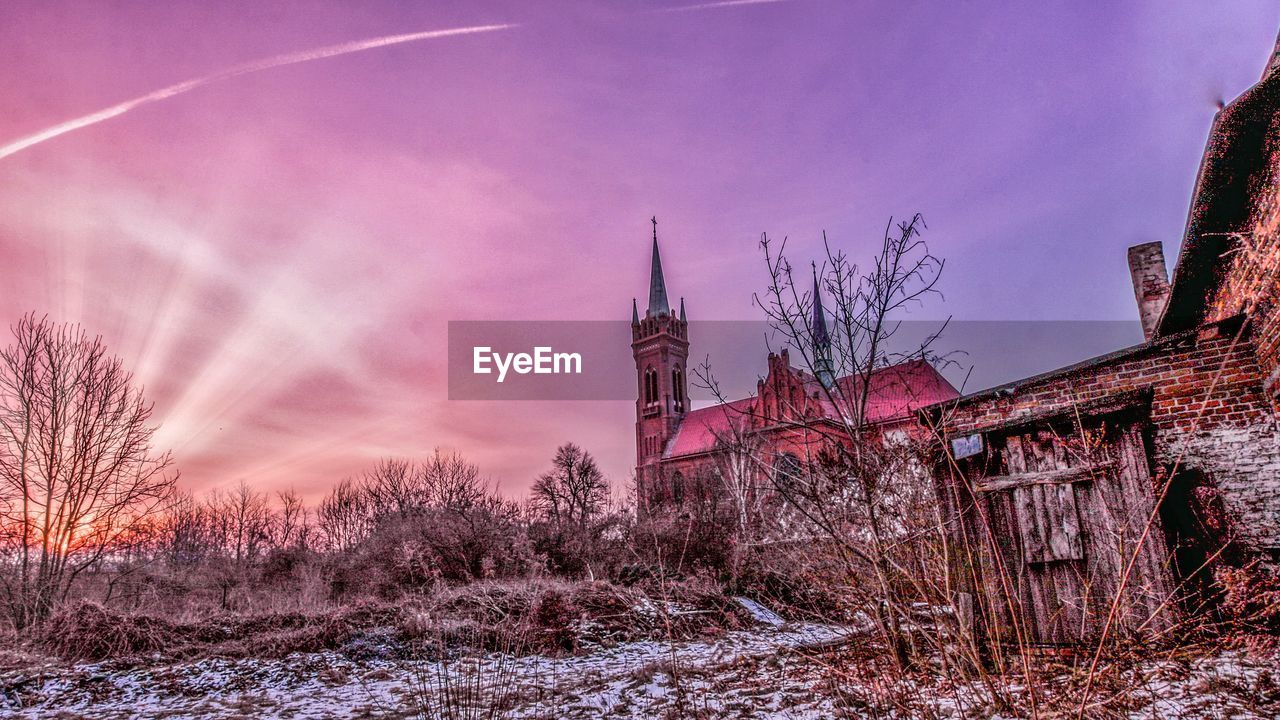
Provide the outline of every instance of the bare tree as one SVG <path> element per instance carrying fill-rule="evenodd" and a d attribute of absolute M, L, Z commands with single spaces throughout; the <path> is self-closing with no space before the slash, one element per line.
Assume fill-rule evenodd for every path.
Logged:
<path fill-rule="evenodd" d="M 769 483 L 762 478 L 762 459 L 766 452 L 750 412 L 737 408 L 730 404 L 723 408 L 725 424 L 712 432 L 715 439 L 714 465 L 707 472 L 712 486 L 717 487 L 732 505 L 733 519 L 731 552 L 728 559 L 731 576 L 736 580 L 740 575 L 746 554 L 754 550 L 760 528 L 763 491 Z M 709 360 L 694 370 L 696 381 L 708 386 L 714 396 L 721 397 L 720 389 L 715 383 Z M 708 480 L 700 477 L 695 479 L 699 483 Z"/>
<path fill-rule="evenodd" d="M 215 552 L 217 544 L 213 537 L 208 509 L 188 492 L 176 492 L 164 514 L 164 520 L 160 530 L 161 535 L 160 546 L 163 558 L 171 567 L 184 568 L 197 566 L 204 562 Z"/>
<path fill-rule="evenodd" d="M 219 505 L 220 514 L 223 518 L 228 553 L 238 566 L 244 567 L 258 560 L 271 544 L 272 529 L 276 519 L 270 506 L 270 500 L 266 493 L 254 490 L 242 479 L 229 494 L 220 497 L 215 494 L 212 501 Z"/>
<path fill-rule="evenodd" d="M 488 494 L 488 489 L 480 476 L 479 467 L 456 452 L 445 453 L 436 447 L 431 457 L 422 463 L 419 470 L 425 492 L 426 504 L 436 508 L 457 511 L 466 510 L 480 503 Z"/>
<path fill-rule="evenodd" d="M 64 599 L 78 576 L 110 553 L 116 543 L 160 511 L 173 489 L 177 474 L 169 454 L 153 452 L 152 409 L 119 358 L 109 355 L 100 337 L 90 337 L 81 328 L 27 315 L 13 327 L 14 343 L 0 352 L 0 510 L 3 521 L 2 550 L 7 572 L 0 576 L 4 601 L 16 627 L 22 628 L 39 623 Z"/>
<path fill-rule="evenodd" d="M 427 503 L 427 491 L 423 474 L 420 467 L 410 460 L 398 458 L 384 458 L 362 477 L 362 487 L 368 497 L 373 512 L 377 514 L 406 513 L 423 506 Z"/>
<path fill-rule="evenodd" d="M 311 528 L 309 513 L 301 498 L 293 488 L 277 493 L 280 508 L 274 527 L 274 543 L 276 547 L 284 549 L 293 548 L 307 549 L 309 547 Z"/>
<path fill-rule="evenodd" d="M 910 610 L 901 590 L 909 572 L 896 558 L 899 546 L 921 531 L 937 533 L 936 524 L 910 528 L 904 518 L 919 518 L 915 504 L 928 486 L 923 475 L 927 438 L 888 437 L 869 419 L 868 408 L 879 388 L 873 382 L 878 372 L 909 360 L 940 360 L 931 349 L 941 329 L 913 347 L 898 351 L 891 341 L 900 329 L 900 314 L 935 293 L 944 261 L 933 255 L 919 234 L 924 222 L 918 214 L 907 221 L 888 224 L 870 266 L 863 272 L 824 238 L 825 258 L 811 272 L 796 273 L 786 253 L 786 240 L 776 244 L 766 236 L 760 242 L 769 274 L 769 286 L 754 299 L 810 380 L 801 394 L 778 396 L 777 416 L 763 417 L 764 408 L 738 410 L 740 427 L 717 439 L 728 452 L 722 462 L 739 466 L 737 476 L 762 479 L 786 507 L 774 519 L 776 539 L 822 538 L 852 575 L 851 591 L 859 595 L 901 667 L 909 662 L 910 642 L 903 628 Z M 751 428 L 766 426 L 790 432 L 791 446 L 785 452 L 753 440 Z M 829 298 L 830 324 L 815 312 L 820 292 Z M 704 365 L 698 382 L 715 393 L 718 389 L 709 368 Z M 837 412 L 816 412 L 819 403 Z M 910 386 L 894 389 L 910 393 Z M 870 582 L 856 581 L 870 574 Z"/>
<path fill-rule="evenodd" d="M 374 525 L 371 500 L 363 488 L 354 479 L 346 478 L 337 483 L 327 496 L 323 498 L 316 512 L 318 530 L 328 549 L 345 552 L 354 548 L 369 535 Z"/>
<path fill-rule="evenodd" d="M 912 459 L 925 449 L 902 438 L 890 442 L 869 422 L 868 407 L 874 396 L 873 376 L 886 368 L 911 359 L 935 359 L 931 349 L 938 332 L 904 352 L 892 349 L 891 341 L 901 327 L 900 315 L 935 293 L 943 265 L 919 235 L 924 222 L 919 214 L 906 221 L 889 223 L 869 268 L 863 271 L 823 239 L 827 254 L 821 269 L 814 268 L 814 294 L 803 293 L 804 280 L 797 282 L 785 253 L 785 239 L 775 253 L 768 238 L 761 241 L 771 279 L 767 292 L 756 300 L 775 328 L 795 347 L 805 366 L 815 377 L 829 379 L 818 384 L 820 394 L 840 410 L 832 419 L 834 433 L 818 427 L 819 449 L 803 460 L 804 471 L 778 488 L 802 515 L 836 544 L 842 554 L 871 570 L 878 596 L 873 615 L 898 663 L 908 663 L 909 643 L 902 628 L 908 612 L 900 591 L 901 567 L 895 567 L 893 551 L 903 529 L 890 527 L 903 510 L 893 503 L 894 493 L 913 478 L 907 470 L 920 465 Z M 823 291 L 832 299 L 833 332 L 813 321 L 815 304 L 822 301 L 815 293 Z"/>
<path fill-rule="evenodd" d="M 558 448 L 552 462 L 553 468 L 539 477 L 532 488 L 532 499 L 535 507 L 550 521 L 584 527 L 606 507 L 609 497 L 608 483 L 593 457 L 574 443 L 566 443 Z"/>
<path fill-rule="evenodd" d="M 591 564 L 594 558 L 598 537 L 604 528 L 597 520 L 605 513 L 609 499 L 609 484 L 592 455 L 573 443 L 566 443 L 558 448 L 553 458 L 552 469 L 539 477 L 532 488 L 531 507 L 543 522 L 535 544 L 562 570 L 575 572 L 585 569 L 589 577 L 595 577 Z"/>

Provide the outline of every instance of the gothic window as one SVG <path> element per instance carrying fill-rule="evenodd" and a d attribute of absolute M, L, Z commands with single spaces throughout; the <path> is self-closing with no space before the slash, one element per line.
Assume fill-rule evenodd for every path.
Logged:
<path fill-rule="evenodd" d="M 656 371 L 652 368 L 647 368 L 644 373 L 644 401 L 646 405 L 653 404 L 658 401 L 658 376 Z"/>
<path fill-rule="evenodd" d="M 683 373 L 680 367 L 678 366 L 672 369 L 673 391 L 676 412 L 684 412 L 684 394 Z"/>
<path fill-rule="evenodd" d="M 683 502 L 684 497 L 685 487 L 685 479 L 682 472 L 676 471 L 672 477 L 671 485 L 672 499 L 677 503 Z"/>

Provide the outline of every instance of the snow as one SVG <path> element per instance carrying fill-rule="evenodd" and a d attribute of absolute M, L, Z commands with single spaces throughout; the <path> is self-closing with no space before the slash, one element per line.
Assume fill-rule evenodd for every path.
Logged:
<path fill-rule="evenodd" d="M 356 661 L 336 652 L 293 655 L 280 660 L 215 659 L 129 668 L 100 664 L 42 668 L 0 674 L 0 716 L 20 718 L 299 718 L 391 718 L 418 716 L 421 702 L 439 697 L 441 676 L 448 674 L 454 686 L 485 685 L 480 705 L 504 698 L 512 707 L 506 717 L 533 720 L 553 718 L 625 718 L 647 720 L 669 717 L 818 719 L 863 716 L 961 718 L 1001 717 L 979 682 L 952 682 L 932 675 L 891 679 L 878 676 L 870 665 L 860 680 L 857 667 L 844 666 L 849 678 L 834 672 L 818 648 L 859 646 L 869 640 L 866 634 L 828 625 L 786 624 L 779 627 L 763 622 L 756 630 L 727 633 L 712 639 L 669 642 L 641 641 L 602 647 L 571 657 L 480 655 L 452 658 L 448 664 L 377 659 Z M 1280 704 L 1280 671 L 1273 659 L 1230 650 L 1192 659 L 1149 661 L 1133 668 L 1135 696 L 1118 718 L 1275 718 Z"/>
<path fill-rule="evenodd" d="M 142 717 L 195 718 L 238 716 L 312 718 L 399 717 L 414 703 L 414 678 L 425 680 L 438 691 L 439 663 L 380 660 L 353 661 L 336 652 L 292 655 L 281 660 L 211 659 L 153 667 L 114 669 L 107 664 L 79 665 L 48 677 L 22 678 L 11 673 L 1 678 L 6 689 L 19 688 L 27 706 L 14 707 L 11 691 L 0 705 L 19 718 L 43 718 L 56 710 L 71 718 L 81 715 L 104 719 Z M 738 662 L 742 659 L 835 642 L 845 637 L 842 628 L 812 624 L 798 624 L 765 632 L 730 632 L 715 640 L 666 642 L 648 641 L 625 643 L 578 656 L 559 658 L 532 656 L 518 659 L 496 654 L 452 663 L 455 674 L 478 673 L 480 677 L 509 676 L 512 682 L 494 692 L 533 700 L 516 708 L 511 718 L 545 717 L 550 707 L 569 712 L 555 717 L 641 717 L 653 720 L 646 708 L 655 703 L 677 702 L 676 695 L 687 691 L 671 672 L 674 657 L 676 674 Z"/>
<path fill-rule="evenodd" d="M 780 627 L 786 623 L 781 617 L 771 610 L 756 601 L 743 597 L 734 597 L 733 599 L 747 611 L 757 623 L 774 627 Z"/>

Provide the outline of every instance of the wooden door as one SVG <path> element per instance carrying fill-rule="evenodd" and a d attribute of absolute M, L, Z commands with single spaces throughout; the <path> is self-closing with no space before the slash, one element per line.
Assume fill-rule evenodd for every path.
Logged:
<path fill-rule="evenodd" d="M 1168 628 L 1174 620 L 1169 600 L 1172 584 L 1159 517 L 1153 515 L 1154 494 L 1140 422 L 1118 416 L 1086 420 L 1083 427 L 1065 420 L 992 431 L 987 436 L 989 474 L 972 478 L 974 509 L 969 515 L 970 536 L 986 547 L 979 567 L 990 631 L 1009 642 L 1021 637 L 1032 644 L 1076 644 L 1096 639 L 1117 596 L 1125 570 L 1146 531 L 1120 602 L 1113 637 L 1129 633 L 1154 634 Z"/>

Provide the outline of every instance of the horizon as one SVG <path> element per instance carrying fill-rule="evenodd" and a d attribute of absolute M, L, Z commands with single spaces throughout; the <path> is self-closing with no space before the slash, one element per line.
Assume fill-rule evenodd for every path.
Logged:
<path fill-rule="evenodd" d="M 1123 252 L 1132 244 L 1159 239 L 1172 269 L 1213 113 L 1257 80 L 1280 23 L 1280 10 L 1265 1 L 1210 8 L 1191 3 L 1096 9 L 1065 5 L 1022 9 L 1013 19 L 992 10 L 926 3 L 894 11 L 814 0 L 702 4 L 671 14 L 672 4 L 604 3 L 532 9 L 513 2 L 351 10 L 338 4 L 89 8 L 48 5 L 0 9 L 0 86 L 14 110 L 0 119 L 0 146 L 195 79 L 215 78 L 0 156 L 0 261 L 9 291 L 0 295 L 8 324 L 28 311 L 80 325 L 123 358 L 156 405 L 159 449 L 173 449 L 186 489 L 201 492 L 245 481 L 266 491 L 294 488 L 310 502 L 385 456 L 424 457 L 438 446 L 467 456 L 509 496 L 522 496 L 562 442 L 573 441 L 596 456 L 618 493 L 634 463 L 634 402 L 449 401 L 446 393 L 445 325 L 458 320 L 624 320 L 648 290 L 649 218 L 656 213 L 668 293 L 698 321 L 760 320 L 750 296 L 768 282 L 757 246 L 761 232 L 788 237 L 796 259 L 818 255 L 823 231 L 858 261 L 890 219 L 921 211 L 930 225 L 924 237 L 947 262 L 940 301 L 925 315 L 971 321 L 1137 321 Z M 506 29 L 408 41 L 228 74 L 244 64 L 389 36 L 496 25 Z M 742 362 L 764 369 L 764 344 Z"/>

